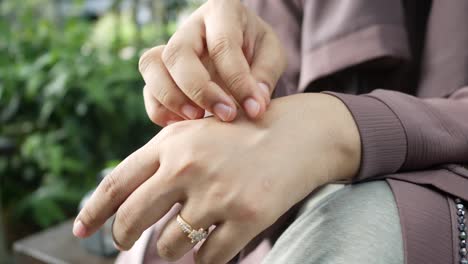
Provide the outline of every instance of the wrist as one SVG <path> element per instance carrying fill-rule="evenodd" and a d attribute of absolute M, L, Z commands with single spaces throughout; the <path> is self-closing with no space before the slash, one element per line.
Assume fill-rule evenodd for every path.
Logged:
<path fill-rule="evenodd" d="M 333 155 L 336 159 L 331 162 L 335 164 L 332 169 L 327 183 L 341 181 L 351 181 L 358 172 L 360 167 L 361 157 L 361 143 L 360 134 L 356 123 L 351 113 L 345 104 L 339 99 L 331 95 L 326 95 L 328 98 L 324 107 L 330 114 L 329 120 L 327 128 L 329 133 L 334 136 L 332 139 L 334 146 L 335 153 Z"/>
<path fill-rule="evenodd" d="M 318 93 L 299 94 L 307 99 L 305 110 L 306 120 L 309 120 L 308 125 L 309 132 L 305 136 L 316 134 L 318 138 L 308 141 L 307 147 L 309 151 L 315 152 L 319 151 L 321 157 L 318 162 L 320 163 L 324 170 L 320 175 L 314 175 L 316 184 L 322 185 L 330 183 L 343 182 L 350 182 L 359 171 L 361 159 L 361 140 L 359 131 L 356 123 L 351 113 L 346 105 L 338 98 L 328 94 Z"/>
<path fill-rule="evenodd" d="M 349 181 L 358 173 L 361 157 L 361 141 L 359 131 L 353 117 L 345 104 L 339 99 L 331 95 L 320 93 L 305 93 L 274 99 L 261 123 L 271 131 L 283 131 L 281 135 L 275 134 L 272 139 L 282 141 L 288 141 L 288 150 L 285 154 L 299 159 L 302 164 L 302 174 L 310 176 L 311 187 L 315 188 L 320 185 L 340 181 Z"/>
<path fill-rule="evenodd" d="M 308 129 L 313 130 L 317 133 L 317 138 L 309 142 L 308 148 L 310 152 L 319 150 L 323 157 L 320 161 L 326 170 L 318 180 L 319 185 L 342 181 L 347 182 L 351 181 L 358 172 L 360 167 L 361 155 L 361 142 L 359 130 L 351 113 L 345 104 L 338 98 L 329 94 L 319 93 L 300 94 L 307 102 L 304 110 L 308 123 Z M 308 132 L 306 136 L 314 135 L 314 133 Z"/>

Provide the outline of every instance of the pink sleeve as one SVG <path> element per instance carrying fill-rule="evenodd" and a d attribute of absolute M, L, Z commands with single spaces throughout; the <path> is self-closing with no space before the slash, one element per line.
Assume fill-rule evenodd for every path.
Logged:
<path fill-rule="evenodd" d="M 384 90 L 377 90 L 365 95 L 352 95 L 326 92 L 339 98 L 347 105 L 353 116 L 360 132 L 362 144 L 362 155 L 360 171 L 356 179 L 360 180 L 401 171 L 420 170 L 443 164 L 454 163 L 468 163 L 468 86 L 456 91 L 446 98 L 433 98 L 423 99 L 399 92 Z"/>

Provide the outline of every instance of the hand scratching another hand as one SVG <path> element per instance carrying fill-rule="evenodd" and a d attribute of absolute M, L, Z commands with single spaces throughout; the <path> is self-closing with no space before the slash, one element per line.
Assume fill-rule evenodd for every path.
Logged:
<path fill-rule="evenodd" d="M 145 106 L 150 119 L 155 123 L 162 126 L 182 120 L 203 118 L 205 109 L 223 121 L 232 121 L 237 115 L 237 106 L 241 107 L 249 118 L 255 119 L 260 117 L 266 109 L 276 83 L 286 66 L 286 59 L 278 38 L 269 26 L 237 0 L 208 1 L 192 14 L 170 39 L 167 45 L 157 46 L 145 52 L 140 59 L 139 68 L 146 84 L 144 91 Z"/>

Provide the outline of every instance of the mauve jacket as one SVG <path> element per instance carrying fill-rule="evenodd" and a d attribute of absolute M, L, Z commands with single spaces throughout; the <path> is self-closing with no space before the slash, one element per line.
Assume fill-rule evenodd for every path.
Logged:
<path fill-rule="evenodd" d="M 359 128 L 362 144 L 362 158 L 360 170 L 355 182 L 385 178 L 390 185 L 395 197 L 399 211 L 404 242 L 405 264 L 435 263 L 460 263 L 459 245 L 454 196 L 468 201 L 468 171 L 462 164 L 468 164 L 468 0 L 403 1 L 389 0 L 246 0 L 246 4 L 255 11 L 275 29 L 286 48 L 289 61 L 289 66 L 279 83 L 275 95 L 283 96 L 299 92 L 326 92 L 339 98 L 348 106 Z"/>
<path fill-rule="evenodd" d="M 288 95 L 299 92 L 326 92 L 341 99 L 350 110 L 359 128 L 362 145 L 362 160 L 356 182 L 379 179 L 386 179 L 390 185 L 397 203 L 404 242 L 405 264 L 436 264 L 459 263 L 460 259 L 454 197 L 468 201 L 468 171 L 462 164 L 468 164 L 468 0 L 423 0 L 417 1 L 375 0 L 244 0 L 246 4 L 274 28 L 286 48 L 289 66 L 279 82 L 275 93 L 276 97 Z M 153 237 L 147 232 L 131 251 L 120 256 L 118 263 L 134 263 L 143 262 L 157 264 L 166 263 L 157 256 L 154 249 L 157 236 L 165 221 L 174 215 L 175 211 L 167 215 L 153 227 Z M 259 263 L 270 247 L 266 239 L 259 247 L 255 240 L 250 247 L 256 249 L 240 263 Z M 280 221 L 260 236 L 257 242 L 266 236 L 275 237 L 287 226 Z M 190 253 L 176 263 L 194 263 Z M 248 246 L 241 255 L 251 252 Z"/>

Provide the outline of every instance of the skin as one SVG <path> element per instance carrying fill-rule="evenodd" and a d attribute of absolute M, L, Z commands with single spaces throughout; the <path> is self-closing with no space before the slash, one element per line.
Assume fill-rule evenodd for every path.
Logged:
<path fill-rule="evenodd" d="M 252 119 L 260 118 L 265 111 L 276 83 L 286 66 L 285 53 L 276 35 L 267 24 L 238 1 L 215 0 L 209 1 L 194 12 L 165 45 L 155 47 L 145 52 L 140 59 L 139 68 L 146 84 L 144 91 L 145 105 L 150 118 L 155 123 L 161 126 L 183 120 L 202 118 L 207 110 L 223 121 L 233 121 L 238 113 L 238 105 Z"/>
<path fill-rule="evenodd" d="M 83 238 L 92 235 L 110 217 L 115 213 L 113 232 L 117 246 L 122 250 L 130 249 L 143 231 L 159 220 L 176 204 L 181 204 L 180 215 L 196 229 L 216 226 L 194 255 L 196 263 L 226 263 L 253 238 L 276 221 L 280 216 L 319 186 L 335 181 L 351 179 L 358 172 L 361 156 L 361 144 L 358 129 L 348 109 L 338 98 L 325 94 L 302 94 L 269 100 L 271 91 L 284 68 L 285 62 L 278 40 L 263 42 L 270 29 L 258 18 L 249 13 L 237 0 L 217 1 L 208 2 L 193 14 L 192 22 L 178 30 L 166 47 L 156 47 L 143 55 L 140 65 L 146 84 L 144 91 L 145 105 L 152 120 L 159 124 L 170 124 L 145 145 L 125 159 L 102 182 L 76 218 L 73 231 L 76 236 Z M 173 218 L 165 226 L 157 243 L 158 255 L 169 261 L 176 261 L 194 247 Z M 241 105 L 250 97 L 260 102 L 255 116 L 246 106 L 231 113 L 227 120 L 219 116 L 201 119 L 204 110 L 216 113 L 213 106 L 221 101 L 227 105 Z M 194 118 L 187 118 L 180 109 L 186 104 L 193 104 L 201 113 Z M 265 83 L 269 90 L 262 92 L 257 83 Z M 202 32 L 195 30 L 200 24 L 206 29 Z M 234 23 L 220 29 L 215 27 L 224 24 Z M 213 44 L 215 40 L 224 40 L 218 45 Z"/>
<path fill-rule="evenodd" d="M 273 100 L 271 106 L 262 119 L 253 122 L 244 117 L 240 117 L 231 123 L 220 122 L 214 118 L 179 122 L 166 127 L 149 142 L 127 158 L 104 180 L 79 214 L 75 223 L 74 232 L 78 237 L 86 237 L 92 234 L 111 216 L 116 213 L 113 231 L 115 239 L 121 250 L 129 250 L 143 231 L 164 216 L 175 203 L 182 204 L 181 215 L 195 228 L 217 226 L 195 255 L 196 263 L 225 263 L 239 251 L 254 237 L 270 225 L 291 207 L 319 186 L 333 181 L 350 179 L 359 168 L 360 156 L 360 143 L 358 131 L 350 114 L 341 101 L 332 96 L 323 94 L 301 94 Z M 177 260 L 194 246 L 172 218 L 166 226 L 157 243 L 159 256 L 171 261 Z"/>

